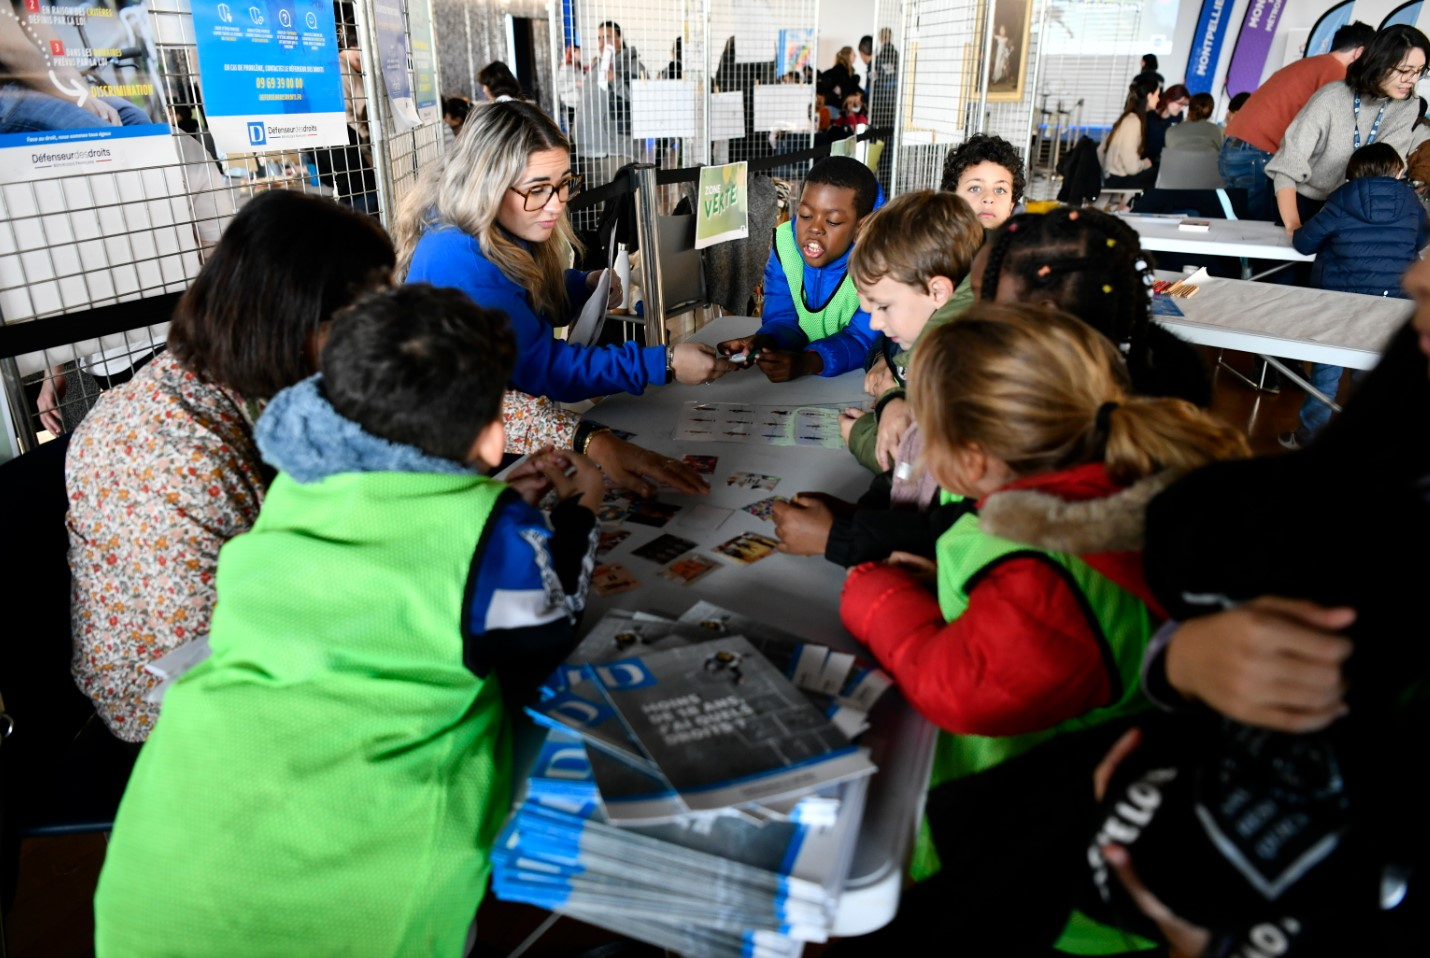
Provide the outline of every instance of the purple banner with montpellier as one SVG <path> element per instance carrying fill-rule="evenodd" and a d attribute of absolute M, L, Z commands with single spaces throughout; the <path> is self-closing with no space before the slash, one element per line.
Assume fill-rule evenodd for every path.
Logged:
<path fill-rule="evenodd" d="M 1211 92 L 1220 51 L 1227 25 L 1224 18 L 1229 17 L 1235 0 L 1203 0 L 1185 74 L 1185 84 L 1192 94 Z"/>
<path fill-rule="evenodd" d="M 1259 86 L 1268 55 L 1286 0 L 1251 0 L 1245 12 L 1243 22 L 1234 47 L 1225 82 L 1225 91 L 1232 96 L 1244 92 L 1254 92 Z"/>

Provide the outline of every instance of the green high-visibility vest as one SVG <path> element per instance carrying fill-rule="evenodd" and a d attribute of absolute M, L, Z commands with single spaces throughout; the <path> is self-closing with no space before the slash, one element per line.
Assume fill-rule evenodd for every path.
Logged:
<path fill-rule="evenodd" d="M 1054 564 L 1085 598 L 1101 641 L 1113 686 L 1113 702 L 1047 729 L 1019 735 L 994 737 L 941 732 L 937 743 L 930 786 L 985 770 L 1058 735 L 1136 713 L 1149 705 L 1140 688 L 1140 669 L 1146 647 L 1156 627 L 1144 601 L 1101 574 L 1075 555 L 1042 550 L 980 532 L 977 514 L 961 516 L 938 540 L 936 551 L 940 608 L 949 622 L 967 610 L 970 584 L 1001 562 L 1024 556 L 1037 556 Z M 1103 955 L 1156 948 L 1157 944 L 1074 911 L 1055 946 L 1059 952 L 1082 955 Z M 914 876 L 917 881 L 936 872 L 940 866 L 925 827 L 915 850 Z M 944 503 L 959 498 L 945 492 Z"/>
<path fill-rule="evenodd" d="M 479 475 L 344 473 L 306 485 L 279 474 L 251 531 L 232 539 L 220 552 L 210 657 L 173 685 L 134 771 L 117 818 L 95 901 L 98 955 L 275 955 L 459 955 L 490 871 L 489 852 L 511 802 L 510 734 L 496 678 L 479 678 L 463 664 L 464 630 L 473 560 L 503 485 Z"/>
<path fill-rule="evenodd" d="M 778 226 L 775 236 L 775 249 L 791 292 L 800 327 L 810 342 L 829 337 L 844 329 L 859 309 L 858 296 L 852 278 L 847 272 L 829 300 L 819 307 L 811 307 L 805 300 L 803 282 L 805 263 L 796 243 L 793 230 L 793 221 Z"/>

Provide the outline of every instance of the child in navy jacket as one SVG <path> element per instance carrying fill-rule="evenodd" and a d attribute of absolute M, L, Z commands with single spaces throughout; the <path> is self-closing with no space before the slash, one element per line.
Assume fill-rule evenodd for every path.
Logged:
<path fill-rule="evenodd" d="M 1430 225 L 1414 191 L 1401 179 L 1406 166 L 1394 148 L 1385 143 L 1372 143 L 1355 151 L 1347 167 L 1347 183 L 1330 195 L 1323 209 L 1292 235 L 1296 251 L 1317 256 L 1312 273 L 1313 285 L 1327 290 L 1404 298 L 1400 280 L 1406 269 L 1418 259 L 1418 252 L 1430 242 Z M 1330 418 L 1331 408 L 1309 394 L 1301 407 L 1299 429 L 1279 436 L 1281 445 L 1295 449 L 1305 444 Z M 1313 362 L 1310 380 L 1313 386 L 1330 398 L 1335 399 L 1343 369 L 1335 366 Z"/>

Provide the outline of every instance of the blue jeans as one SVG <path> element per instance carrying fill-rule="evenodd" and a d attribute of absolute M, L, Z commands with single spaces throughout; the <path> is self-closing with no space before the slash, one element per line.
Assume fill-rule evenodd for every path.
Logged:
<path fill-rule="evenodd" d="M 1276 218 L 1276 204 L 1271 182 L 1265 173 L 1265 167 L 1273 155 L 1235 137 L 1228 137 L 1224 140 L 1218 159 L 1218 169 L 1228 188 L 1245 189 L 1248 195 L 1248 211 L 1252 219 L 1275 222 Z"/>
<path fill-rule="evenodd" d="M 1300 409 L 1300 428 L 1297 433 L 1305 440 L 1313 436 L 1328 423 L 1333 413 L 1330 407 L 1308 393 Z M 1342 367 L 1312 362 L 1308 382 L 1331 399 L 1336 399 L 1343 371 Z"/>
<path fill-rule="evenodd" d="M 40 92 L 18 82 L 9 82 L 0 87 L 0 133 L 24 133 L 93 128 L 106 126 L 105 120 L 65 99 Z M 141 125 L 155 122 L 129 101 L 113 97 L 101 98 L 119 113 L 123 125 Z"/>

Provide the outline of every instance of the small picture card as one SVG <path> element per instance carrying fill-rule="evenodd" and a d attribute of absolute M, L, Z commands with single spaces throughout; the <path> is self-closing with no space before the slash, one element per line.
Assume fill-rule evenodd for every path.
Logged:
<path fill-rule="evenodd" d="M 696 543 L 670 534 L 663 534 L 650 542 L 633 550 L 633 554 L 662 565 L 671 561 L 696 547 Z"/>
<path fill-rule="evenodd" d="M 600 532 L 595 554 L 596 558 L 603 558 L 613 549 L 630 536 L 630 530 L 609 530 Z"/>
<path fill-rule="evenodd" d="M 661 528 L 681 510 L 680 506 L 661 502 L 651 499 L 643 499 L 632 503 L 629 512 L 625 517 L 627 521 L 643 525 Z"/>
<path fill-rule="evenodd" d="M 736 472 L 726 479 L 726 485 L 741 489 L 772 491 L 780 481 L 780 477 L 755 473 L 741 472 Z"/>
<path fill-rule="evenodd" d="M 712 559 L 695 553 L 674 562 L 659 573 L 663 578 L 688 585 L 714 569 L 719 567 L 719 563 Z"/>
<path fill-rule="evenodd" d="M 746 505 L 741 510 L 763 521 L 773 521 L 773 505 L 778 502 L 789 502 L 786 498 L 779 496 L 771 496 Z"/>
<path fill-rule="evenodd" d="M 600 595 L 604 596 L 624 592 L 637 588 L 640 584 L 638 580 L 620 564 L 613 563 L 596 566 L 592 574 L 591 587 Z"/>
<path fill-rule="evenodd" d="M 751 564 L 764 558 L 776 551 L 778 542 L 763 535 L 746 532 L 716 547 L 716 551 L 742 564 Z"/>
<path fill-rule="evenodd" d="M 604 494 L 602 503 L 597 515 L 599 522 L 606 525 L 618 524 L 625 520 L 631 510 L 632 502 L 630 498 L 623 493 L 613 489 L 607 489 Z"/>
<path fill-rule="evenodd" d="M 707 479 L 715 474 L 719 457 L 711 455 L 686 455 L 681 459 L 684 463 L 696 472 Z"/>

